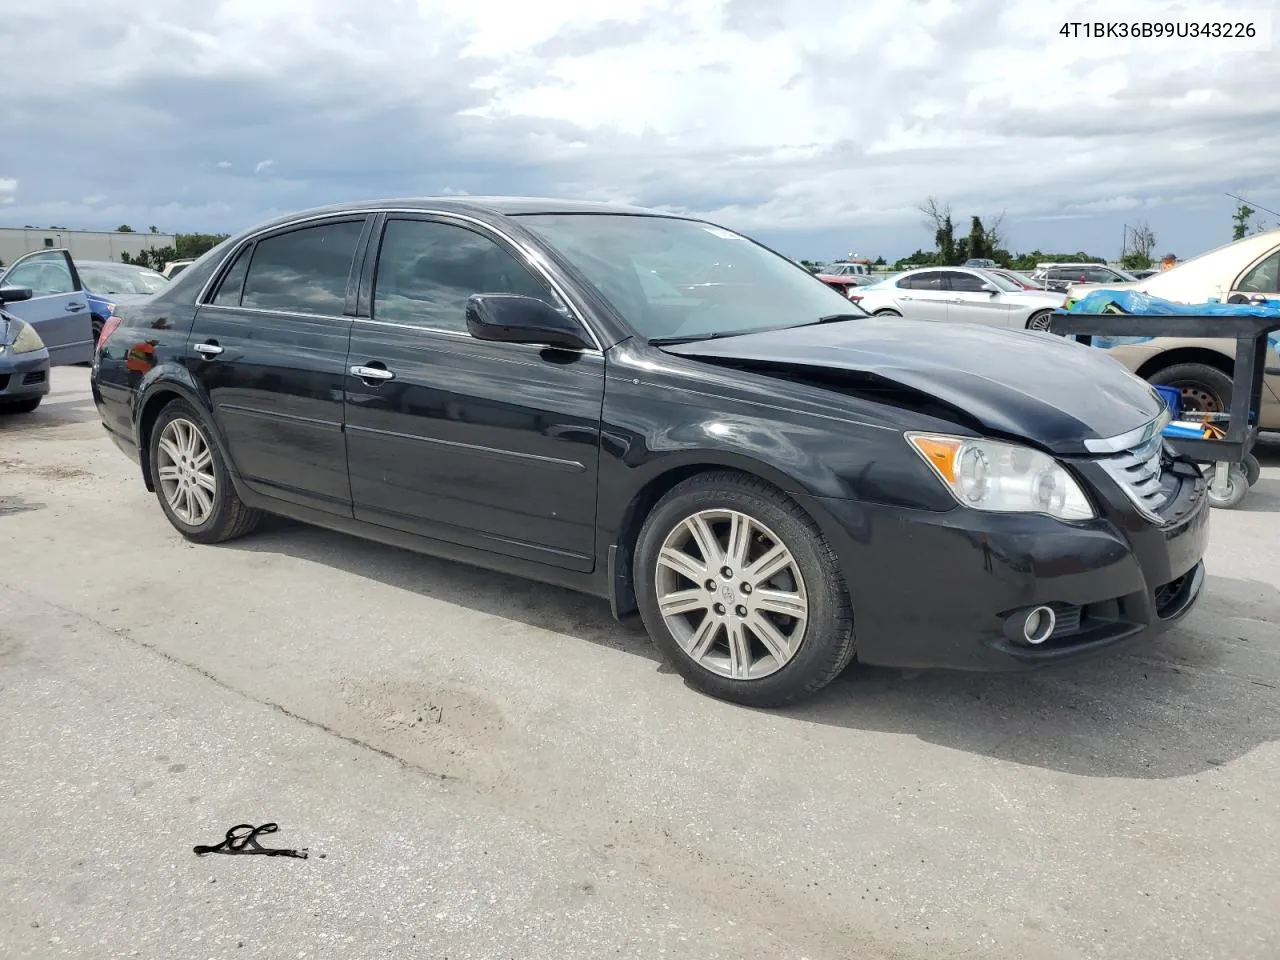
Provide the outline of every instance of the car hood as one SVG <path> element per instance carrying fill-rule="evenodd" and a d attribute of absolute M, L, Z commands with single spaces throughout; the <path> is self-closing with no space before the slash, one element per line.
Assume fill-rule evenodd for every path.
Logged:
<path fill-rule="evenodd" d="M 1055 335 L 939 322 L 870 317 L 862 319 L 663 346 L 664 351 L 689 358 L 731 363 L 764 372 L 793 373 L 807 368 L 847 374 L 851 390 L 863 385 L 895 386 L 934 399 L 964 414 L 990 434 L 1025 440 L 1062 455 L 1087 453 L 1085 441 L 1118 436 L 1145 425 L 1161 414 L 1165 406 L 1155 390 L 1100 349 L 1083 346 Z"/>

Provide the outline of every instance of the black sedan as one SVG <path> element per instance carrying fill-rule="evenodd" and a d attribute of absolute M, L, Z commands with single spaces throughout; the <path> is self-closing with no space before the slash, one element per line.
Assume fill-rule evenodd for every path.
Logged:
<path fill-rule="evenodd" d="M 1159 436 L 1168 411 L 1152 388 L 1101 352 L 1048 334 L 870 317 L 797 264 L 736 233 L 705 221 L 630 208 L 555 201 L 455 198 L 347 204 L 287 216 L 223 242 L 148 302 L 124 306 L 105 328 L 91 370 L 93 395 L 108 435 L 141 466 L 141 478 L 173 526 L 192 542 L 217 543 L 249 533 L 266 512 L 607 597 L 619 618 L 637 612 L 669 661 L 699 690 L 747 704 L 778 705 L 817 691 L 851 663 L 1009 670 L 1081 656 L 1159 632 L 1187 613 L 1201 592 L 1207 525 L 1205 482 L 1195 465 L 1172 458 Z"/>

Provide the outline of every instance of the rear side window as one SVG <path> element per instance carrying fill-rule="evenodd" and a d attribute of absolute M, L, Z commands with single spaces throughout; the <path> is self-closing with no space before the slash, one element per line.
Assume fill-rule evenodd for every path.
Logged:
<path fill-rule="evenodd" d="M 322 315 L 341 316 L 344 312 L 347 286 L 354 256 L 364 224 L 361 220 L 306 227 L 263 239 L 256 243 L 245 280 L 241 302 L 244 307 Z"/>
<path fill-rule="evenodd" d="M 223 278 L 215 295 L 210 302 L 217 305 L 228 306 L 240 306 L 241 294 L 248 268 L 250 255 L 253 248 L 253 244 L 248 244 L 239 254 L 231 267 Z"/>
<path fill-rule="evenodd" d="M 931 271 L 904 278 L 898 282 L 897 286 L 904 289 L 921 290 L 944 290 L 943 273 L 939 271 Z"/>

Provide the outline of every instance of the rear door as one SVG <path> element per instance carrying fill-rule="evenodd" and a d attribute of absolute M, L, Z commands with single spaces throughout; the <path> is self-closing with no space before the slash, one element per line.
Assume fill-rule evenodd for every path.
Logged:
<path fill-rule="evenodd" d="M 19 258 L 0 277 L 0 286 L 26 287 L 32 290 L 31 300 L 7 304 L 6 311 L 30 323 L 37 331 L 48 349 L 52 365 L 64 365 L 88 362 L 92 358 L 93 342 L 92 322 L 86 295 L 70 254 L 65 250 L 42 250 Z"/>
<path fill-rule="evenodd" d="M 354 312 L 357 256 L 367 238 L 365 215 L 347 215 L 323 221 L 283 227 L 242 247 L 197 313 L 188 344 L 188 367 L 200 385 L 227 446 L 230 459 L 247 486 L 262 494 L 323 512 L 350 517 L 351 503 L 343 420 L 346 359 Z"/>
<path fill-rule="evenodd" d="M 942 321 L 947 320 L 948 300 L 951 295 L 946 284 L 943 271 L 925 271 L 902 278 L 897 283 L 896 298 L 901 304 L 904 317 L 911 319 L 918 319 Z"/>

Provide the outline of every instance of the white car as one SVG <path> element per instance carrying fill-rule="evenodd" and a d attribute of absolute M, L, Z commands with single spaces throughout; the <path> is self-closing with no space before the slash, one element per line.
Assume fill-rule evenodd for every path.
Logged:
<path fill-rule="evenodd" d="M 1273 230 L 1220 246 L 1139 281 L 1126 283 L 1075 284 L 1068 289 L 1068 298 L 1079 299 L 1096 289 L 1138 290 L 1164 299 L 1182 303 L 1202 303 L 1214 298 L 1227 303 L 1233 299 L 1246 301 L 1259 296 L 1273 298 L 1280 296 L 1280 230 Z"/>
<path fill-rule="evenodd" d="M 1080 284 L 1072 286 L 1067 297 L 1078 300 L 1095 290 L 1134 290 L 1179 303 L 1203 303 L 1215 298 L 1228 303 L 1280 299 L 1280 229 L 1229 243 L 1137 282 L 1104 285 Z M 1149 383 L 1179 388 L 1185 410 L 1223 414 L 1228 408 L 1232 386 L 1235 340 L 1173 337 L 1143 338 L 1109 347 L 1111 355 Z M 1263 430 L 1280 430 L 1280 374 L 1269 373 L 1266 377 L 1258 423 Z M 1267 350 L 1266 370 L 1280 368 L 1280 356 L 1274 348 Z"/>
<path fill-rule="evenodd" d="M 186 268 L 195 262 L 195 259 L 172 260 L 165 264 L 161 272 L 163 276 L 169 279 L 173 279 Z"/>
<path fill-rule="evenodd" d="M 985 270 L 961 267 L 925 267 L 907 271 L 859 288 L 849 298 L 871 314 L 930 320 L 970 323 L 1007 328 L 1048 330 L 1050 314 L 1066 302 L 1063 294 L 1022 288 L 1010 280 Z"/>

